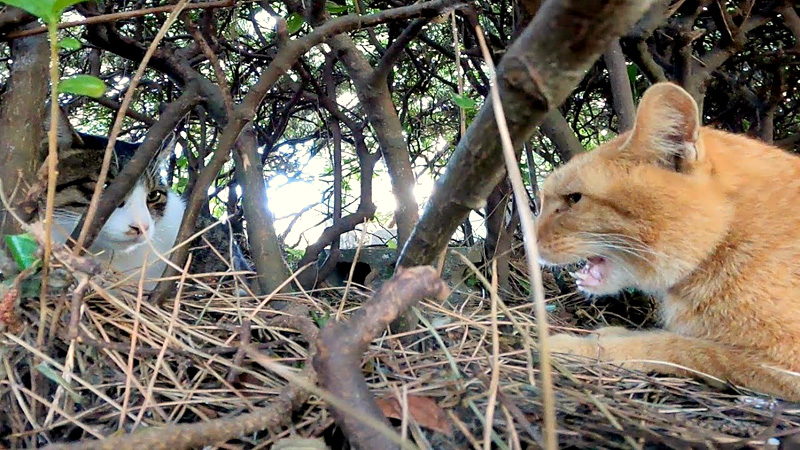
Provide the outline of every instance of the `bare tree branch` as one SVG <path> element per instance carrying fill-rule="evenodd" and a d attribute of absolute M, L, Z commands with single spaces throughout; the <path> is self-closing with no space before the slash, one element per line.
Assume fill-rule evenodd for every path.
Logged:
<path fill-rule="evenodd" d="M 628 0 L 602 1 L 551 1 L 544 4 L 527 28 L 508 49 L 498 68 L 498 81 L 504 109 L 515 112 L 507 116 L 508 124 L 516 149 L 520 148 L 547 113 L 561 103 L 612 39 L 626 32 L 647 9 L 652 1 Z M 411 266 L 432 263 L 448 243 L 451 235 L 472 209 L 480 207 L 493 187 L 500 181 L 505 171 L 491 99 L 487 100 L 459 144 L 409 241 L 402 251 L 398 266 Z"/>
<path fill-rule="evenodd" d="M 403 53 L 408 43 L 418 36 L 426 24 L 430 22 L 430 18 L 415 19 L 408 25 L 397 39 L 387 48 L 375 69 L 373 75 L 375 81 L 381 80 L 385 82 L 386 78 L 394 65 Z"/>
<path fill-rule="evenodd" d="M 800 52 L 800 19 L 793 5 L 789 4 L 780 9 L 780 12 L 783 17 L 783 23 L 791 32 L 795 39 L 795 43 L 792 50 L 796 52 Z"/>
<path fill-rule="evenodd" d="M 234 161 L 236 166 L 237 178 L 243 190 L 242 201 L 245 218 L 248 224 L 248 235 L 254 261 L 258 275 L 257 280 L 262 294 L 267 294 L 289 277 L 290 273 L 283 261 L 274 224 L 274 218 L 267 206 L 267 192 L 261 159 L 258 153 L 258 143 L 252 126 L 248 125 L 243 131 L 236 143 L 234 154 Z"/>
<path fill-rule="evenodd" d="M 0 104 L 0 129 L 2 133 L 0 140 L 0 178 L 5 195 L 13 201 L 11 194 L 16 188 L 21 195 L 33 183 L 38 164 L 41 163 L 40 153 L 44 132 L 41 126 L 46 113 L 45 105 L 48 89 L 48 78 L 41 75 L 47 73 L 49 62 L 48 42 L 45 36 L 34 36 L 13 41 L 11 47 L 11 57 L 15 60 L 7 83 L 7 89 Z M 7 213 L 4 208 L 0 208 L 0 229 L 2 235 L 15 234 L 20 231 L 19 226 Z M 12 14 L 16 8 L 11 8 L 4 14 Z"/>
<path fill-rule="evenodd" d="M 542 134 L 552 141 L 562 162 L 566 162 L 579 153 L 583 152 L 583 146 L 572 128 L 559 110 L 555 109 L 547 113 L 542 120 L 540 127 Z"/>
<path fill-rule="evenodd" d="M 603 58 L 607 68 L 609 75 L 612 93 L 613 108 L 617 118 L 620 132 L 626 131 L 633 128 L 635 117 L 635 107 L 631 87 L 624 55 L 620 46 L 619 39 L 614 39 L 609 44 Z"/>

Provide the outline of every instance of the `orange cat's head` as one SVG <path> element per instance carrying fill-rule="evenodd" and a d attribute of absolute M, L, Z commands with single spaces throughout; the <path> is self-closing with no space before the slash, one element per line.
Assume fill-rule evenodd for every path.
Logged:
<path fill-rule="evenodd" d="M 696 103 L 688 93 L 674 83 L 658 83 L 645 92 L 638 109 L 634 128 L 590 152 L 579 155 L 552 173 L 544 182 L 542 188 L 542 210 L 537 222 L 537 233 L 542 263 L 550 265 L 563 265 L 580 262 L 586 263 L 576 276 L 579 289 L 588 294 L 603 295 L 616 293 L 625 288 L 637 288 L 650 293 L 663 292 L 680 281 L 711 253 L 727 231 L 732 215 L 732 207 L 726 202 L 724 190 L 715 180 L 714 169 L 707 152 L 711 137 L 702 132 Z"/>

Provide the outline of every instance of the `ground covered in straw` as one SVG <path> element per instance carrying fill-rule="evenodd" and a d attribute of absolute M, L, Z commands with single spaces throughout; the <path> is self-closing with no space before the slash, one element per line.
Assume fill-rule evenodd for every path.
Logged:
<path fill-rule="evenodd" d="M 70 301 L 70 292 L 19 305 L 22 330 L 4 332 L 0 345 L 0 448 L 33 448 L 66 441 L 88 440 L 179 423 L 199 423 L 193 433 L 216 420 L 262 413 L 261 429 L 205 448 L 326 448 L 348 448 L 326 405 L 325 392 L 305 392 L 303 386 L 317 382 L 310 359 L 317 328 L 329 320 L 346 319 L 370 296 L 367 288 L 355 287 L 259 298 L 207 280 L 205 284 L 187 284 L 179 296 L 159 307 L 127 293 L 93 292 L 85 297 L 78 321 L 69 322 L 76 308 Z M 425 319 L 413 333 L 376 339 L 365 356 L 362 370 L 384 413 L 392 417 L 398 431 L 420 448 L 453 449 L 484 448 L 484 439 L 491 440 L 493 449 L 541 447 L 542 405 L 540 401 L 537 354 L 530 346 L 537 336 L 530 303 L 511 294 L 502 296 L 507 311 L 493 315 L 486 288 L 462 288 L 444 303 L 424 302 L 418 306 Z M 564 369 L 554 373 L 560 447 L 565 448 L 737 448 L 777 444 L 791 449 L 800 423 L 800 407 L 726 387 L 711 387 L 697 381 L 636 373 L 590 361 L 561 359 Z M 571 293 L 569 283 L 558 274 L 545 277 L 550 291 L 551 321 L 561 331 L 616 323 L 632 327 L 652 325 L 652 306 L 645 300 L 589 302 Z M 290 304 L 289 312 L 276 312 L 273 307 L 278 300 Z M 486 423 L 491 423 L 491 433 L 484 433 Z M 315 444 L 301 438 L 317 439 Z"/>

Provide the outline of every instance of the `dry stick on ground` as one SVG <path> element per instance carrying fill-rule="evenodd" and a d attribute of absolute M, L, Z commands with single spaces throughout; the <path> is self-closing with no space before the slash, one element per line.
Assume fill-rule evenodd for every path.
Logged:
<path fill-rule="evenodd" d="M 263 71 L 261 76 L 241 103 L 237 106 L 220 134 L 218 147 L 209 163 L 199 176 L 189 199 L 183 222 L 176 241 L 182 242 L 193 234 L 193 225 L 199 217 L 200 207 L 205 201 L 208 189 L 227 160 L 229 155 L 243 128 L 254 119 L 256 110 L 272 87 L 297 61 L 302 55 L 315 46 L 339 34 L 396 20 L 417 17 L 426 17 L 439 15 L 452 9 L 453 0 L 435 0 L 407 6 L 394 8 L 370 15 L 348 15 L 326 22 L 304 37 L 286 42 L 274 59 Z M 161 303 L 171 289 L 172 283 L 161 281 L 152 294 L 157 303 Z M 188 247 L 184 246 L 175 251 L 171 259 L 175 266 L 181 267 L 188 254 Z M 169 266 L 164 273 L 164 278 L 174 277 L 178 271 Z"/>
<path fill-rule="evenodd" d="M 300 387 L 289 386 L 267 407 L 257 409 L 252 412 L 235 417 L 188 424 L 172 425 L 144 429 L 133 434 L 116 435 L 99 441 L 85 441 L 67 444 L 55 444 L 44 448 L 48 450 L 135 450 L 141 449 L 156 450 L 179 450 L 202 447 L 223 442 L 266 429 L 284 426 L 291 421 L 293 412 L 308 399 L 309 394 Z M 316 377 L 311 361 L 316 352 L 317 327 L 310 318 L 308 310 L 303 307 L 294 307 L 284 315 L 270 320 L 271 326 L 296 329 L 309 344 L 309 351 L 304 371 L 297 375 L 313 385 L 316 381 Z"/>
<path fill-rule="evenodd" d="M 349 321 L 338 322 L 330 321 L 320 332 L 317 342 L 317 355 L 313 361 L 322 385 L 337 397 L 346 401 L 353 409 L 371 417 L 380 418 L 388 427 L 389 424 L 371 394 L 361 371 L 361 363 L 363 355 L 371 341 L 380 335 L 400 314 L 425 297 L 434 297 L 441 301 L 447 297 L 449 290 L 432 266 L 399 268 L 393 278 L 385 283 L 369 302 L 354 314 Z M 332 407 L 334 416 L 353 447 L 363 449 L 394 449 L 400 447 L 382 434 L 337 407 Z"/>

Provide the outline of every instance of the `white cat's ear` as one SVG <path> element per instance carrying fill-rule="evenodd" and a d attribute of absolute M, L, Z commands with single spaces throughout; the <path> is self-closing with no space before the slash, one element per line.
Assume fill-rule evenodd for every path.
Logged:
<path fill-rule="evenodd" d="M 701 125 L 697 103 L 688 92 L 676 84 L 668 82 L 656 83 L 645 91 L 638 108 L 636 119 L 629 143 L 629 148 L 638 153 L 644 152 L 647 158 L 668 168 L 681 172 L 689 171 L 694 164 L 704 160 L 705 154 L 698 140 Z"/>
<path fill-rule="evenodd" d="M 63 150 L 83 146 L 83 142 L 80 136 L 72 126 L 66 113 L 62 106 L 58 106 L 57 135 L 57 144 L 59 150 Z M 50 129 L 51 120 L 50 109 L 50 104 L 48 101 L 46 109 L 45 118 L 43 125 L 43 129 L 45 133 L 44 140 L 46 143 L 47 139 L 47 134 Z"/>

